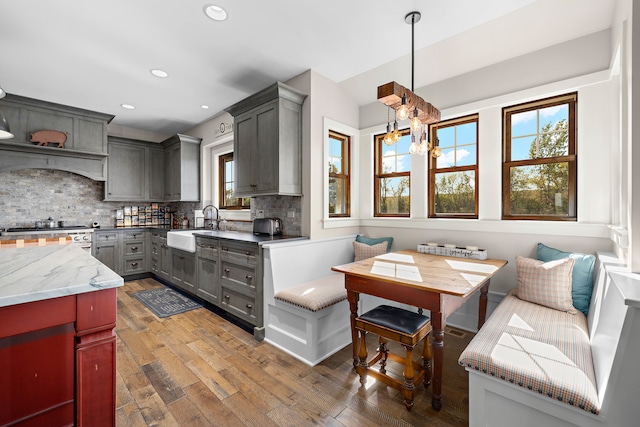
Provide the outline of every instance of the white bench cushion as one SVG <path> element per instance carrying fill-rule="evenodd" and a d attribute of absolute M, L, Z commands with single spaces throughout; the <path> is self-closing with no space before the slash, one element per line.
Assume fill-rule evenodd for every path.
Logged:
<path fill-rule="evenodd" d="M 571 314 L 521 300 L 509 293 L 504 299 L 460 356 L 459 363 L 464 366 L 487 374 L 572 406 L 597 414 L 600 408 L 597 391 L 586 317 L 581 312 Z"/>
<path fill-rule="evenodd" d="M 278 300 L 284 301 L 309 310 L 315 312 L 332 305 L 347 298 L 344 282 L 344 274 L 337 273 L 322 278 L 311 281 L 289 288 L 280 291 L 275 294 L 274 298 Z"/>

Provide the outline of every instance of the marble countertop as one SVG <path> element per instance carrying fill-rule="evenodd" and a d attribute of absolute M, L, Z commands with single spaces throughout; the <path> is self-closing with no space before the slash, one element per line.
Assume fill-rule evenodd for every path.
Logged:
<path fill-rule="evenodd" d="M 122 286 L 124 282 L 123 278 L 86 252 L 78 245 L 70 244 L 66 245 L 53 245 L 33 247 L 4 249 L 0 250 L 0 308 L 13 305 L 94 291 Z"/>

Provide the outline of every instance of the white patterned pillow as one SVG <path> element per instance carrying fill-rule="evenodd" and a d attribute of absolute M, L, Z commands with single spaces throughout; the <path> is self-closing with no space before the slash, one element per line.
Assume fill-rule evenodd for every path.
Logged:
<path fill-rule="evenodd" d="M 355 261 L 358 261 L 376 256 L 384 254 L 387 252 L 387 248 L 388 242 L 386 241 L 376 244 L 370 245 L 353 241 L 354 251 L 354 257 Z"/>
<path fill-rule="evenodd" d="M 577 313 L 572 302 L 572 272 L 575 260 L 571 257 L 548 262 L 544 262 L 533 259 L 517 256 L 516 260 L 517 276 L 517 284 L 516 293 L 517 297 L 523 300 L 539 304 L 544 306 L 573 314 Z"/>

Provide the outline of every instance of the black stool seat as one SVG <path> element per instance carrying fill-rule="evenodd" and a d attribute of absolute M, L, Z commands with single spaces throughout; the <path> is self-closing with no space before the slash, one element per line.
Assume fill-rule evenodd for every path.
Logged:
<path fill-rule="evenodd" d="M 392 329 L 408 335 L 412 335 L 425 326 L 430 321 L 429 317 L 412 312 L 401 308 L 385 305 L 381 305 L 359 316 L 360 319 L 382 327 Z"/>

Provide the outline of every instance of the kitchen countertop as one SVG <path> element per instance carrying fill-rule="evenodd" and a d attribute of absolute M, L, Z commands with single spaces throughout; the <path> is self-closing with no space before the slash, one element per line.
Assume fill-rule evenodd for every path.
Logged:
<path fill-rule="evenodd" d="M 268 235 L 254 235 L 253 233 L 236 231 L 205 230 L 204 230 L 197 230 L 192 234 L 196 237 L 205 237 L 226 239 L 258 244 L 271 243 L 282 241 L 303 240 L 309 238 L 305 236 L 276 235 L 272 236 Z"/>
<path fill-rule="evenodd" d="M 21 248 L 0 249 L 0 307 L 8 306 L 94 291 L 122 286 L 124 279 L 86 252 L 78 245 L 69 244 L 67 245 L 55 245 Z"/>

